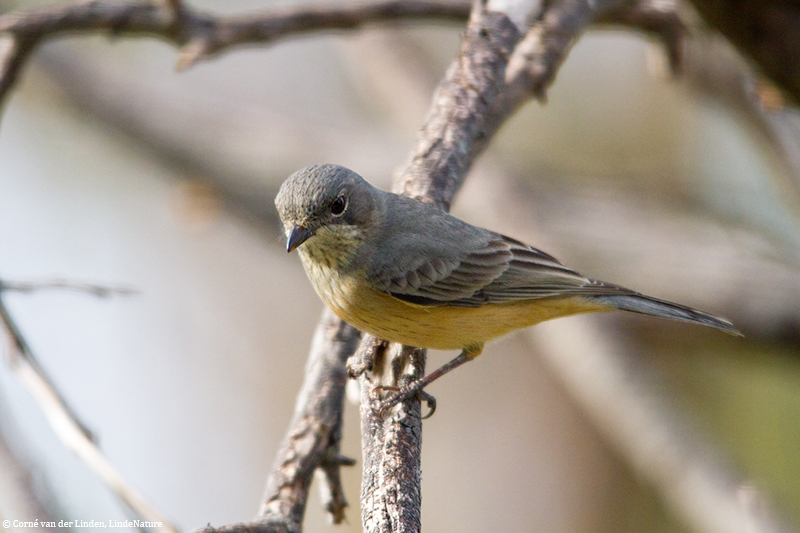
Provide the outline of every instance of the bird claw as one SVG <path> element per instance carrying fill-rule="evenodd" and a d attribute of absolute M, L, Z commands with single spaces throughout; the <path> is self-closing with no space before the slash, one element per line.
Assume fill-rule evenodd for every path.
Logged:
<path fill-rule="evenodd" d="M 435 412 L 437 404 L 435 397 L 421 389 L 422 383 L 416 382 L 409 385 L 400 387 L 396 386 L 381 385 L 375 386 L 372 390 L 373 395 L 379 394 L 384 391 L 389 391 L 394 393 L 386 399 L 379 402 L 375 407 L 378 411 L 382 418 L 387 410 L 401 402 L 412 398 L 416 398 L 421 402 L 425 402 L 429 410 L 427 414 L 420 419 L 424 420 L 430 418 Z"/>

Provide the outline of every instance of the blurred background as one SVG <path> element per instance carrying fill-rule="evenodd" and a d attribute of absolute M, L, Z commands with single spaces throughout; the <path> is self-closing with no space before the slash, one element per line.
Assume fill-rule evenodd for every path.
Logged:
<path fill-rule="evenodd" d="M 306 35 L 264 48 L 237 50 L 176 74 L 176 49 L 154 40 L 75 37 L 51 42 L 39 49 L 5 110 L 0 137 L 0 278 L 6 281 L 69 280 L 135 288 L 137 294 L 101 299 L 72 291 L 5 292 L 4 299 L 33 351 L 64 397 L 96 436 L 108 459 L 150 503 L 184 530 L 249 520 L 255 515 L 271 464 L 288 426 L 313 331 L 322 308 L 295 254 L 287 255 L 272 200 L 282 180 L 304 165 L 327 162 L 345 165 L 384 189 L 413 147 L 434 88 L 458 48 L 460 25 L 409 24 L 347 33 Z M 719 39 L 700 34 L 689 43 L 686 73 L 675 80 L 664 73 L 661 45 L 629 30 L 590 31 L 575 46 L 548 94 L 548 105 L 529 104 L 509 122 L 476 167 L 453 208 L 453 214 L 539 246 L 581 273 L 729 317 L 747 336 L 737 340 L 715 330 L 615 313 L 593 319 L 631 352 L 651 392 L 669 403 L 692 437 L 712 444 L 718 460 L 741 476 L 741 497 L 752 505 L 768 505 L 794 524 L 800 523 L 800 183 L 795 162 L 800 139 L 797 117 L 768 85 L 745 76 L 741 60 Z M 487 346 L 483 356 L 429 388 L 440 402 L 436 415 L 423 423 L 423 525 L 429 531 L 690 531 L 691 527 L 640 474 L 585 411 L 537 348 L 537 327 Z M 33 503 L 20 501 L 19 486 L 28 486 L 46 513 L 58 520 L 122 520 L 130 516 L 91 470 L 60 442 L 27 389 L 6 366 L 0 368 L 0 518 L 19 519 Z M 349 524 L 328 526 L 315 491 L 306 515 L 306 531 L 360 531 L 360 448 L 358 406 L 347 405 L 342 452 L 359 462 L 344 472 Z M 197 0 L 191 5 L 222 13 L 245 13 L 273 2 Z M 431 352 L 428 366 L 435 368 L 454 354 Z M 41 4 L 2 2 L 4 10 Z"/>

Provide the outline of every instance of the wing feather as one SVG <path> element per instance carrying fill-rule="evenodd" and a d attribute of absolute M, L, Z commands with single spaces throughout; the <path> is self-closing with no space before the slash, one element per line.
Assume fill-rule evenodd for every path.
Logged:
<path fill-rule="evenodd" d="M 470 250 L 459 250 L 457 254 L 447 247 L 431 247 L 414 255 L 416 260 L 404 267 L 402 261 L 382 263 L 381 268 L 373 268 L 371 281 L 380 289 L 401 300 L 420 305 L 474 307 L 486 304 L 584 294 L 617 294 L 628 290 L 588 279 L 563 265 L 552 256 L 516 240 L 487 231 L 482 241 Z"/>

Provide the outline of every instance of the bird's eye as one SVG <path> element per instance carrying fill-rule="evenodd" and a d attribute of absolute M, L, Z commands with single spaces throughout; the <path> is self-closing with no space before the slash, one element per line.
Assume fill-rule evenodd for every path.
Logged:
<path fill-rule="evenodd" d="M 339 216 L 343 214 L 346 208 L 347 203 L 344 196 L 340 196 L 335 200 L 334 200 L 330 207 L 331 213 L 335 216 Z"/>

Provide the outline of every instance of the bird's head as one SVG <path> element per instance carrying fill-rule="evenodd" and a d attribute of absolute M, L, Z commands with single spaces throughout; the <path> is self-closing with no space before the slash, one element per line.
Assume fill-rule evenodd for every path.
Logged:
<path fill-rule="evenodd" d="M 305 243 L 304 251 L 330 263 L 339 263 L 347 259 L 373 225 L 375 214 L 375 189 L 357 174 L 344 167 L 326 164 L 307 167 L 294 173 L 283 183 L 275 200 L 275 204 L 284 227 L 287 238 L 287 251 L 291 252 Z"/>

